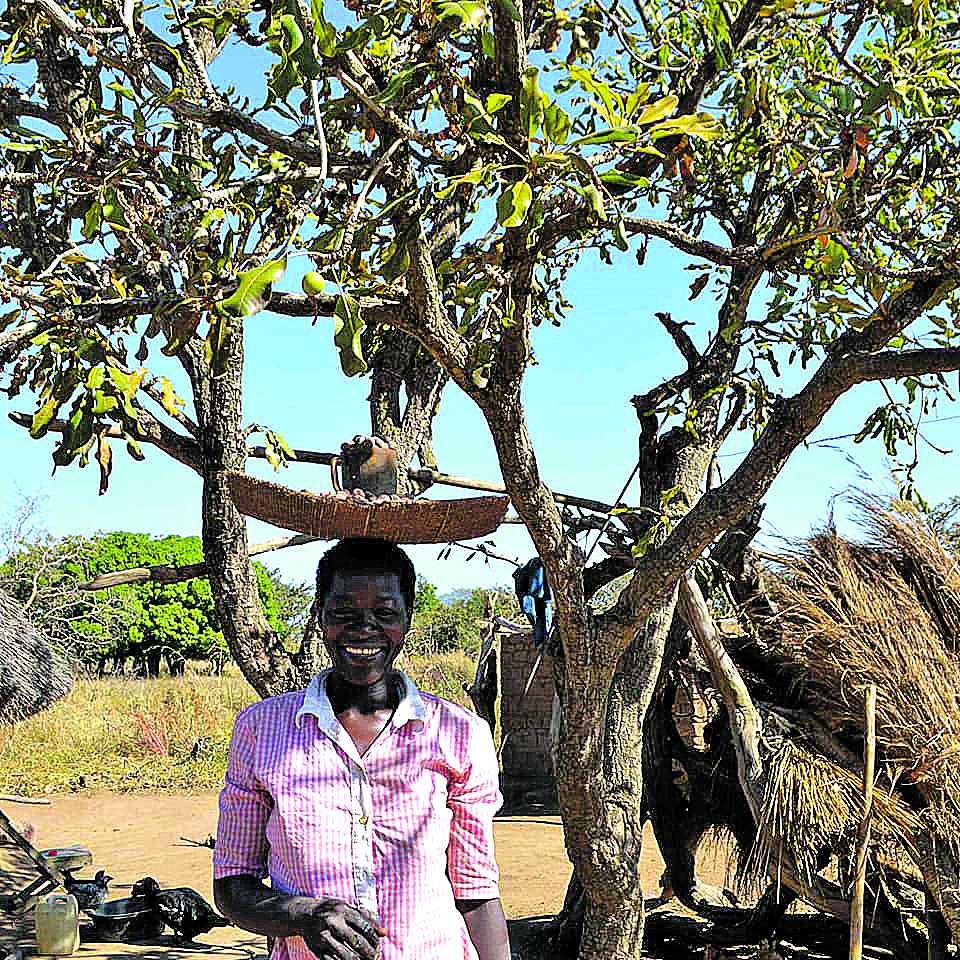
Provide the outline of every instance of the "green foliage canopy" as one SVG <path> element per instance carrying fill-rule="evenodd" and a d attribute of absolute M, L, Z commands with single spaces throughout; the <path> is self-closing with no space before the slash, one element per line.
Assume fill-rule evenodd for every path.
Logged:
<path fill-rule="evenodd" d="M 163 650 L 178 658 L 205 658 L 224 647 L 207 579 L 199 577 L 177 583 L 147 582 L 110 588 L 110 596 L 99 602 L 96 594 L 79 590 L 81 585 L 100 575 L 130 568 L 164 565 L 177 568 L 203 562 L 200 538 L 173 536 L 154 538 L 141 533 L 114 532 L 87 538 L 73 536 L 54 541 L 45 536 L 21 545 L 0 566 L 0 580 L 11 595 L 26 605 L 40 627 L 75 650 L 83 659 L 94 663 L 102 658 L 136 658 L 151 650 Z M 282 634 L 276 591 L 269 572 L 260 564 L 255 565 L 261 602 L 272 626 Z"/>

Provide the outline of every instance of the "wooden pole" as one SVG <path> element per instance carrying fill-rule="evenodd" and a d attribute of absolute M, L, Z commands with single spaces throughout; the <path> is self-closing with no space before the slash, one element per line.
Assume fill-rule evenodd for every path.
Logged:
<path fill-rule="evenodd" d="M 849 954 L 849 960 L 862 960 L 863 952 L 864 900 L 867 851 L 869 842 L 871 810 L 872 810 L 876 747 L 876 707 L 877 689 L 876 684 L 871 684 L 867 690 L 864 757 L 864 793 L 862 817 L 858 831 L 856 854 L 856 869 L 851 907 Z"/>

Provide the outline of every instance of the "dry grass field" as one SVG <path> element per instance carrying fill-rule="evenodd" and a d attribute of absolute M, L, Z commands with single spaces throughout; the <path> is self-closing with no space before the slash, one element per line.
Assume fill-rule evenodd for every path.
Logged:
<path fill-rule="evenodd" d="M 255 700 L 257 695 L 234 668 L 214 677 L 190 667 L 184 677 L 147 680 L 128 677 L 78 678 L 71 693 L 42 713 L 19 724 L 0 726 L 0 793 L 51 794 L 86 789 L 121 791 L 194 790 L 218 788 L 223 778 L 233 720 L 238 710 Z M 456 651 L 438 654 L 403 654 L 397 665 L 409 673 L 420 687 L 460 703 L 469 704 L 462 687 L 472 679 L 475 664 L 467 654 Z"/>

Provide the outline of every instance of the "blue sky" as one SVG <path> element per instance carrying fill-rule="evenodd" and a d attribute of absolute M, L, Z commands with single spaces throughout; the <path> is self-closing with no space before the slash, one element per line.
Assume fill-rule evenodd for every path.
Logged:
<path fill-rule="evenodd" d="M 670 310 L 675 320 L 697 320 L 703 338 L 717 309 L 707 290 L 693 303 L 688 301 L 689 272 L 663 242 L 652 241 L 645 266 L 638 270 L 632 253 L 619 254 L 611 268 L 588 255 L 571 274 L 566 296 L 575 304 L 560 329 L 541 327 L 533 334 L 537 365 L 529 370 L 524 388 L 528 419 L 543 478 L 555 490 L 612 502 L 636 462 L 637 424 L 630 397 L 681 371 L 680 357 L 652 315 Z M 109 493 L 99 498 L 96 466 L 63 468 L 51 477 L 53 438 L 35 441 L 5 418 L 0 418 L 0 517 L 13 511 L 24 494 L 40 496 L 39 523 L 55 535 L 124 529 L 155 534 L 197 535 L 200 528 L 200 480 L 190 471 L 145 445 L 146 462 L 135 463 L 118 448 Z M 263 313 L 248 320 L 244 421 L 275 427 L 293 447 L 332 451 L 355 433 L 368 431 L 367 379 L 344 379 L 332 343 L 332 321 L 285 318 Z M 888 465 L 879 444 L 854 445 L 852 437 L 866 414 L 884 400 L 878 386 L 869 384 L 844 397 L 813 436 L 814 443 L 797 451 L 768 494 L 763 536 L 804 534 L 827 514 L 829 498 L 855 484 L 890 490 Z M 441 470 L 482 480 L 500 481 L 499 469 L 485 424 L 473 405 L 450 385 L 436 424 L 436 447 Z M 444 592 L 456 587 L 509 583 L 511 566 L 454 551 L 448 560 L 437 561 L 438 546 L 410 549 L 419 570 Z M 920 449 L 919 490 L 933 503 L 958 491 L 958 456 Z M 299 488 L 329 490 L 329 471 L 323 467 L 294 464 L 276 476 L 265 462 L 249 461 L 249 472 Z M 310 581 L 321 546 L 311 545 L 265 555 L 262 559 L 292 581 Z M 259 100 L 262 81 L 249 49 L 228 48 L 217 69 Z M 952 450 L 960 406 L 944 401 L 923 429 L 930 442 Z M 493 537 L 500 552 L 524 561 L 533 551 L 522 528 L 505 526 Z M 749 445 L 749 438 L 733 436 L 722 453 L 721 465 L 727 477 Z M 157 354 L 147 362 L 186 392 L 177 364 Z M 277 530 L 251 520 L 249 532 L 251 543 L 277 536 Z M 296 291 L 306 261 L 297 261 L 279 287 Z M 432 496 L 464 496 L 464 492 L 438 486 Z M 7 409 L 31 410 L 27 397 L 9 403 Z M 637 496 L 635 485 L 626 495 L 628 503 Z"/>
<path fill-rule="evenodd" d="M 525 396 L 531 431 L 544 480 L 556 490 L 612 502 L 630 473 L 636 453 L 637 424 L 629 397 L 680 371 L 680 358 L 653 317 L 655 310 L 671 310 L 675 319 L 706 319 L 715 308 L 707 293 L 691 304 L 687 298 L 690 275 L 665 247 L 653 247 L 643 270 L 626 254 L 611 267 L 586 259 L 573 273 L 568 295 L 575 305 L 561 328 L 537 328 L 534 343 L 538 363 L 527 372 Z M 191 472 L 146 446 L 147 461 L 137 464 L 118 449 L 109 492 L 98 498 L 96 467 L 60 469 L 51 477 L 52 438 L 35 441 L 5 418 L 0 423 L 0 513 L 13 510 L 22 492 L 42 496 L 41 523 L 55 535 L 124 529 L 152 533 L 198 534 L 200 482 Z M 368 430 L 367 379 L 344 379 L 333 348 L 331 321 L 279 317 L 264 313 L 247 320 L 248 336 L 244 420 L 277 428 L 291 446 L 334 452 L 345 439 Z M 830 497 L 857 483 L 889 490 L 889 467 L 879 444 L 854 444 L 851 437 L 867 412 L 880 402 L 879 388 L 869 384 L 844 397 L 814 436 L 818 442 L 797 451 L 769 494 L 763 535 L 802 535 L 826 515 Z M 486 481 L 501 479 L 486 425 L 470 401 L 450 385 L 436 425 L 436 446 L 441 470 Z M 438 547 L 414 547 L 411 551 L 419 570 L 443 592 L 458 587 L 510 583 L 511 566 L 454 551 L 449 559 L 437 561 Z M 934 503 L 958 490 L 957 454 L 942 455 L 921 448 L 920 489 Z M 248 471 L 299 489 L 329 490 L 327 468 L 296 463 L 277 474 L 263 461 L 249 461 Z M 262 559 L 292 581 L 309 581 L 321 547 L 310 545 L 267 554 Z M 923 430 L 935 445 L 950 449 L 960 413 L 957 405 L 946 401 Z M 522 528 L 506 526 L 494 536 L 499 552 L 525 561 L 533 552 Z M 724 475 L 729 475 L 748 446 L 747 438 L 734 436 L 720 457 Z M 251 543 L 277 536 L 275 528 L 250 520 Z M 172 361 L 158 356 L 149 361 L 180 385 Z M 463 491 L 437 487 L 433 497 L 463 496 Z M 6 409 L 29 409 L 22 397 Z M 293 274 L 281 286 L 297 289 Z M 634 484 L 626 499 L 637 496 Z"/>

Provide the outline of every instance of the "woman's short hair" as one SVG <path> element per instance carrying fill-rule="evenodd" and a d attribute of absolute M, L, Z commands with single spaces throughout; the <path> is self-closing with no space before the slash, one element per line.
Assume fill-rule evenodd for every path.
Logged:
<path fill-rule="evenodd" d="M 408 616 L 412 616 L 416 590 L 416 576 L 414 566 L 408 555 L 396 544 L 381 538 L 344 538 L 325 552 L 318 563 L 316 575 L 316 593 L 318 604 L 322 605 L 330 589 L 334 573 L 382 570 L 395 574 L 398 579 Z"/>

